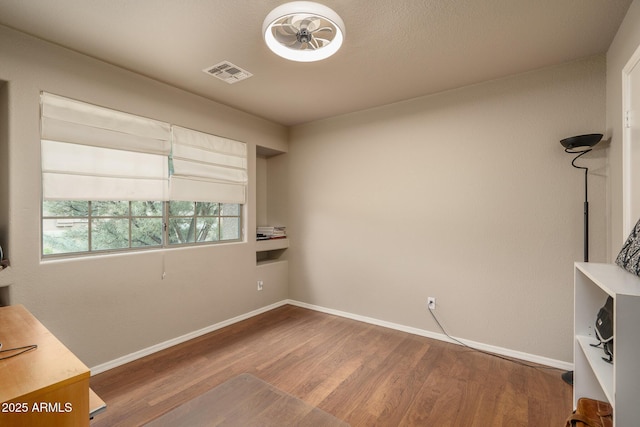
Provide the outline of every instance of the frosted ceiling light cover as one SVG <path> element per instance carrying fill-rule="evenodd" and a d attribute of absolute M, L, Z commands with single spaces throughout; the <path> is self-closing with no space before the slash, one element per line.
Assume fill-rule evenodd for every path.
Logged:
<path fill-rule="evenodd" d="M 263 24 L 263 34 L 266 44 L 273 52 L 282 57 L 293 61 L 306 62 L 318 61 L 329 57 L 338 51 L 342 44 L 345 36 L 344 23 L 335 11 L 323 5 L 314 2 L 304 1 L 295 1 L 278 6 L 267 15 Z"/>

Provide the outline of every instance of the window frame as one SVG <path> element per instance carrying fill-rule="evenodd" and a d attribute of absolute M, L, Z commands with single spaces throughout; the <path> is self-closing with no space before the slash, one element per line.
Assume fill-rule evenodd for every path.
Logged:
<path fill-rule="evenodd" d="M 153 250 L 165 250 L 175 248 L 197 247 L 244 242 L 244 227 L 245 205 L 241 204 L 217 202 L 206 202 L 218 204 L 217 215 L 204 216 L 208 218 L 217 218 L 218 224 L 218 238 L 215 240 L 169 243 L 169 222 L 171 218 L 192 218 L 195 222 L 199 216 L 194 211 L 194 216 L 171 216 L 169 206 L 172 201 L 159 201 L 162 205 L 162 214 L 158 216 L 149 216 L 133 215 L 132 204 L 137 201 L 124 201 L 129 203 L 128 214 L 120 216 L 112 215 L 93 215 L 92 203 L 104 201 L 87 201 L 87 216 L 73 216 L 69 215 L 55 216 L 45 216 L 44 212 L 45 200 L 42 199 L 40 219 L 41 226 L 40 235 L 40 256 L 42 260 L 65 258 L 75 258 L 113 254 L 138 253 Z M 70 220 L 87 224 L 87 251 L 82 251 L 65 252 L 45 254 L 45 221 L 52 220 Z M 128 230 L 127 235 L 128 247 L 119 248 L 93 249 L 92 235 L 94 231 L 91 222 L 96 219 L 128 219 Z M 161 235 L 162 241 L 159 245 L 137 246 L 132 246 L 132 228 L 135 220 L 141 218 L 161 218 Z M 233 239 L 221 239 L 221 232 L 220 223 L 222 218 L 237 218 L 238 224 L 238 237 Z M 222 205 L 237 205 L 237 215 L 223 214 Z"/>

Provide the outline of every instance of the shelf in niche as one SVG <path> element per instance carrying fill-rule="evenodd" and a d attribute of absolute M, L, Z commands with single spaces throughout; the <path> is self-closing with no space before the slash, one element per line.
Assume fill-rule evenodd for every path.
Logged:
<path fill-rule="evenodd" d="M 256 242 L 256 252 L 263 252 L 268 251 L 285 249 L 289 247 L 289 240 L 285 238 L 281 239 L 276 239 L 260 240 Z"/>
<path fill-rule="evenodd" d="M 287 159 L 280 156 L 287 153 L 287 144 L 275 144 L 268 147 L 256 145 L 256 220 L 258 224 L 269 224 L 286 222 L 286 215 L 279 208 L 282 203 L 281 196 L 283 191 L 277 191 L 279 187 L 285 185 L 284 175 L 286 171 L 286 167 L 283 162 Z M 278 271 L 282 270 L 286 271 L 287 255 L 290 241 L 286 238 L 256 240 L 256 266 L 265 268 L 269 271 L 271 266 Z"/>
<path fill-rule="evenodd" d="M 269 158 L 275 156 L 286 153 L 286 152 L 280 150 L 262 146 L 257 145 L 259 146 L 256 146 L 256 155 L 259 157 L 265 158 Z"/>
<path fill-rule="evenodd" d="M 285 259 L 273 258 L 275 259 L 268 258 L 264 258 L 266 259 L 258 260 L 256 264 L 258 268 L 259 267 L 262 267 L 277 264 L 285 263 L 289 262 Z"/>
<path fill-rule="evenodd" d="M 288 239 L 284 238 L 282 239 L 277 239 L 261 240 L 256 242 L 256 264 L 259 266 L 281 262 L 287 262 L 284 255 L 289 245 Z"/>

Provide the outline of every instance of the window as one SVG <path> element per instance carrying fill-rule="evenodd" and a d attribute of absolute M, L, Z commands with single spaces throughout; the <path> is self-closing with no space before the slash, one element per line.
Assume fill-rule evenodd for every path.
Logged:
<path fill-rule="evenodd" d="M 236 240 L 240 238 L 240 204 L 225 204 L 201 202 L 180 202 L 169 202 L 168 242 L 172 245 L 179 244 Z"/>
<path fill-rule="evenodd" d="M 43 201 L 42 255 L 49 256 L 107 252 L 165 247 L 175 245 L 187 245 L 228 241 L 239 241 L 241 237 L 241 205 L 237 204 L 194 202 L 128 201 Z"/>
<path fill-rule="evenodd" d="M 42 92 L 41 97 L 41 147 L 43 200 L 42 209 L 42 256 L 48 256 L 167 247 L 171 245 L 192 245 L 241 240 L 242 209 L 247 193 L 247 151 L 245 143 Z"/>

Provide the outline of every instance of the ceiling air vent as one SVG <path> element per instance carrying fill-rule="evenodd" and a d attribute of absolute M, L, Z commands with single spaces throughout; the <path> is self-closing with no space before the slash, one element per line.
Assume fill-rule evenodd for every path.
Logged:
<path fill-rule="evenodd" d="M 206 68 L 202 71 L 213 76 L 230 84 L 246 79 L 252 76 L 252 73 L 249 72 L 227 61 L 222 62 L 217 64 Z"/>

